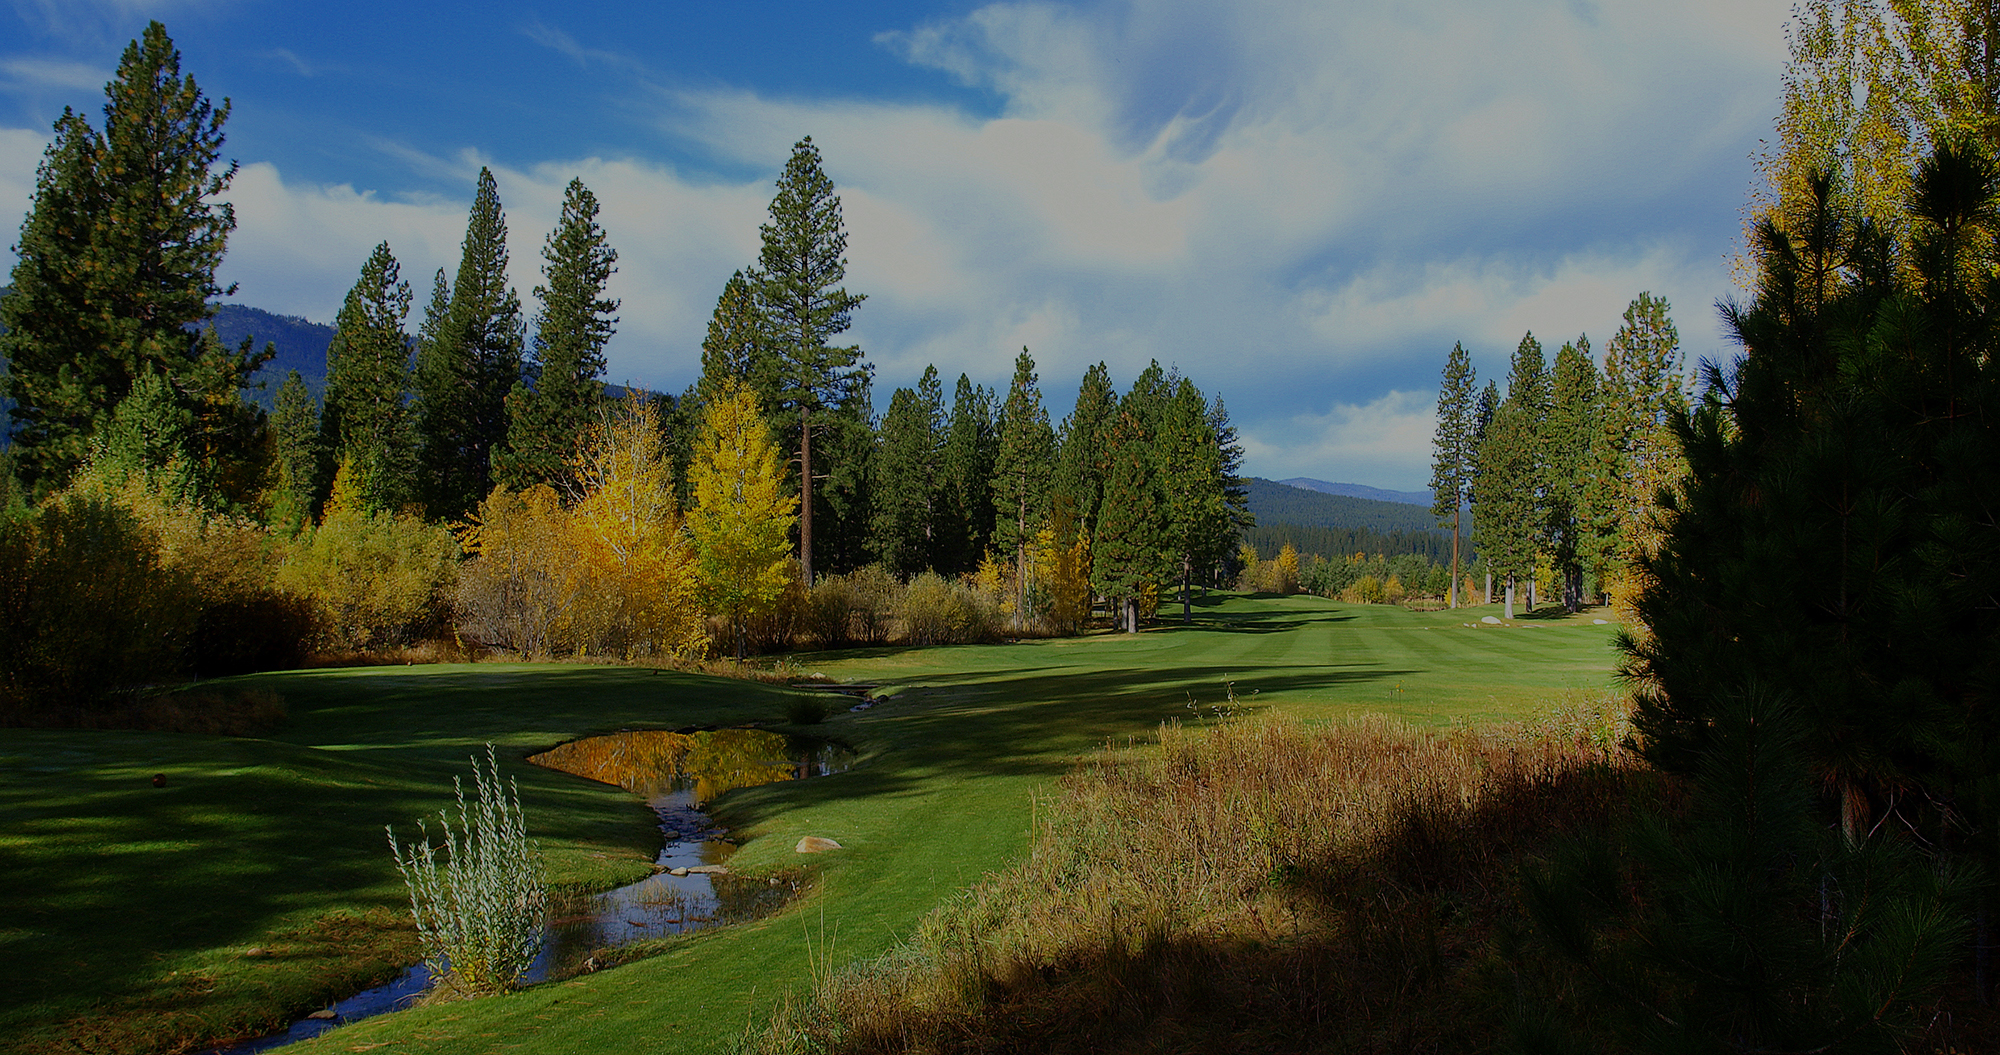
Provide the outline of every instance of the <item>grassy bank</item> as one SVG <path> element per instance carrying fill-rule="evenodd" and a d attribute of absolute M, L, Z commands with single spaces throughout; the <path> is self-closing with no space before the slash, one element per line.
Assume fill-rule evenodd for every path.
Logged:
<path fill-rule="evenodd" d="M 1162 721 L 1223 703 L 1230 682 L 1243 709 L 1311 720 L 1378 712 L 1430 723 L 1514 717 L 1601 695 L 1609 686 L 1609 628 L 1583 619 L 1494 627 L 1476 623 L 1490 608 L 1426 614 L 1300 599 L 1222 597 L 1197 609 L 1196 623 L 1123 636 L 925 649 L 881 649 L 800 658 L 805 670 L 882 686 L 883 702 L 818 727 L 861 751 L 860 764 L 840 777 L 734 792 L 717 809 L 745 843 L 731 865 L 747 872 L 799 865 L 790 847 L 804 833 L 836 837 L 847 849 L 815 861 L 816 892 L 794 911 L 739 928 L 688 937 L 657 958 L 503 998 L 425 1008 L 350 1026 L 318 1044 L 326 1051 L 382 1042 L 408 1051 L 716 1050 L 759 1021 L 780 995 L 804 988 L 814 948 L 840 962 L 886 952 L 943 899 L 1020 858 L 1028 846 L 1032 796 L 1105 740 L 1147 735 Z M 285 697 L 293 724 L 264 740 L 112 733 L 9 733 L 0 783 L 0 918 L 7 919 L 0 983 L 23 998 L 0 1013 L 6 1035 L 49 1050 L 61 1036 L 167 1011 L 212 1025 L 285 1003 L 303 1007 L 333 994 L 312 958 L 245 957 L 292 934 L 399 906 L 402 894 L 380 832 L 437 807 L 469 749 L 491 738 L 514 759 L 567 738 L 629 726 L 711 725 L 781 717 L 785 693 L 754 683 L 602 667 L 475 666 L 302 672 L 245 681 Z M 565 882 L 605 884 L 637 873 L 656 845 L 645 810 L 618 790 L 516 766 L 531 820 Z M 197 917 L 196 900 L 221 906 Z"/>

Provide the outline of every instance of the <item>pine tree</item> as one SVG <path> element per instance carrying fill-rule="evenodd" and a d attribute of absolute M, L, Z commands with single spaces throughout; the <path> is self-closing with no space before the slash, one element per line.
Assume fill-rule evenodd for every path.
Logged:
<path fill-rule="evenodd" d="M 1029 552 L 1039 526 L 1048 517 L 1049 479 L 1055 460 L 1055 437 L 1042 402 L 1033 359 L 1025 345 L 1017 358 L 1007 397 L 1000 414 L 999 437 L 990 492 L 996 515 L 993 540 L 1000 552 L 1011 554 L 1015 566 L 1017 623 L 1025 620 L 1028 609 Z"/>
<path fill-rule="evenodd" d="M 270 524 L 293 534 L 315 518 L 322 480 L 326 479 L 327 454 L 321 442 L 321 410 L 298 371 L 292 369 L 278 391 L 271 420 L 272 456 L 272 478 L 268 502 Z"/>
<path fill-rule="evenodd" d="M 1560 348 L 1553 368 L 1551 396 L 1544 438 L 1546 457 L 1543 485 L 1545 497 L 1547 551 L 1562 585 L 1562 604 L 1572 613 L 1581 607 L 1583 596 L 1583 558 L 1588 516 L 1585 500 L 1594 434 L 1597 430 L 1598 377 L 1587 335 Z"/>
<path fill-rule="evenodd" d="M 1226 500 L 1222 450 L 1210 423 L 1208 402 L 1190 380 L 1180 378 L 1166 406 L 1156 445 L 1164 507 L 1164 551 L 1171 569 L 1178 571 L 1184 622 L 1191 621 L 1191 587 L 1197 570 L 1218 556 L 1217 543 L 1230 537 L 1225 528 L 1230 519 Z"/>
<path fill-rule="evenodd" d="M 214 107 L 180 68 L 180 55 L 158 21 L 127 47 L 107 91 L 102 134 L 68 108 L 58 120 L 38 173 L 34 205 L 21 230 L 10 295 L 0 307 L 0 357 L 10 364 L 3 383 L 14 402 L 10 424 L 17 468 L 27 485 L 44 492 L 59 488 L 83 462 L 91 434 L 105 425 L 140 377 L 151 372 L 165 378 L 197 416 L 241 417 L 237 388 L 266 358 L 245 346 L 230 350 L 204 335 L 200 325 L 213 315 L 212 299 L 232 293 L 214 278 L 235 220 L 232 208 L 219 200 L 237 172 L 234 163 L 217 168 L 230 104 Z M 242 429 L 203 422 L 196 430 L 209 437 L 238 434 Z M 255 451 L 235 450 L 227 457 L 247 461 Z"/>
<path fill-rule="evenodd" d="M 1244 454 L 1235 428 L 1219 393 L 1208 408 L 1208 423 L 1219 453 L 1219 466 L 1225 517 L 1217 526 L 1218 536 L 1211 541 L 1209 551 L 1218 577 L 1228 562 L 1234 559 L 1242 533 L 1255 526 L 1255 518 L 1249 508 L 1247 483 L 1241 475 Z"/>
<path fill-rule="evenodd" d="M 1541 547 L 1545 497 L 1541 486 L 1545 473 L 1548 384 L 1540 345 L 1530 332 L 1519 345 L 1510 368 L 1508 394 L 1497 410 L 1479 451 L 1480 468 L 1475 490 L 1481 551 L 1495 573 L 1503 577 L 1506 585 L 1506 616 L 1513 619 L 1516 584 L 1531 579 Z"/>
<path fill-rule="evenodd" d="M 504 399 L 521 377 L 523 333 L 519 300 L 507 280 L 506 223 L 491 171 L 482 167 L 469 217 L 459 269 L 444 314 L 426 319 L 425 340 L 419 343 L 416 374 L 418 430 L 422 446 L 422 481 L 431 517 L 450 520 L 466 516 L 490 488 L 493 448 L 504 441 L 507 424 Z"/>
<path fill-rule="evenodd" d="M 1483 452 L 1499 408 L 1501 400 L 1496 382 L 1490 380 L 1481 391 L 1475 410 L 1473 434 L 1475 451 Z M 1483 541 L 1477 534 L 1481 517 L 1478 507 L 1481 491 L 1478 480 L 1483 471 L 1483 455 L 1475 454 L 1470 500 L 1474 508 L 1475 545 L 1483 546 Z M 1492 604 L 1492 566 L 1485 558 L 1483 552 L 1476 552 L 1473 564 L 1483 572 L 1484 584 L 1482 604 Z"/>
<path fill-rule="evenodd" d="M 704 403 L 733 379 L 752 388 L 769 413 L 775 408 L 778 397 L 775 353 L 750 280 L 741 270 L 732 274 L 718 298 L 702 346 L 702 371 L 698 386 L 698 398 Z"/>
<path fill-rule="evenodd" d="M 1601 387 L 1600 414 L 1590 455 L 1592 467 L 1581 501 L 1584 508 L 1579 559 L 1595 570 L 1601 585 L 1618 597 L 1629 597 L 1639 584 L 1628 581 L 1630 570 L 1639 556 L 1657 545 L 1658 535 L 1654 522 L 1659 493 L 1683 475 L 1686 465 L 1671 425 L 1687 411 L 1687 383 L 1682 371 L 1677 333 L 1664 300 L 1643 292 L 1626 310 L 1621 327 L 1608 345 Z"/>
<path fill-rule="evenodd" d="M 941 384 L 934 366 L 927 367 L 916 389 L 897 388 L 881 423 L 877 465 L 880 481 L 873 506 L 874 547 L 884 565 L 894 574 L 904 578 L 932 567 L 937 555 L 936 534 L 943 518 L 940 458 L 944 444 Z"/>
<path fill-rule="evenodd" d="M 997 452 L 997 437 L 993 415 L 993 393 L 962 374 L 956 383 L 953 402 L 943 437 L 940 480 L 942 520 L 937 539 L 937 556 L 932 566 L 946 576 L 968 574 L 976 570 L 993 540 L 995 514 L 990 486 Z"/>
<path fill-rule="evenodd" d="M 530 373 L 533 384 L 520 380 L 506 398 L 507 436 L 504 444 L 494 449 L 494 470 L 500 484 L 519 491 L 538 483 L 563 483 L 564 469 L 604 393 L 605 346 L 615 332 L 619 302 L 604 295 L 617 258 L 597 220 L 598 201 L 580 179 L 573 179 L 566 189 L 561 218 L 543 246 L 545 284 L 534 290 L 543 307 L 537 318 Z"/>
<path fill-rule="evenodd" d="M 411 380 L 409 364 L 410 342 L 404 327 L 411 305 L 411 292 L 386 241 L 373 249 L 336 318 L 336 333 L 327 353 L 327 387 L 321 419 L 321 443 L 337 465 L 350 465 L 355 499 L 368 512 L 394 512 L 415 498 L 415 466 L 407 401 Z"/>
<path fill-rule="evenodd" d="M 1111 604 L 1115 619 L 1129 634 L 1138 632 L 1138 600 L 1146 585 L 1158 582 L 1164 558 L 1162 551 L 1161 511 L 1153 449 L 1136 415 L 1121 409 L 1111 428 L 1111 441 L 1107 448 L 1103 495 L 1091 551 L 1091 584 Z"/>
<path fill-rule="evenodd" d="M 1462 510 L 1469 498 L 1476 469 L 1474 369 L 1461 343 L 1456 342 L 1444 368 L 1437 405 L 1433 449 L 1433 513 L 1441 525 L 1448 519 L 1454 535 L 1449 606 L 1456 608 L 1460 603 L 1458 591 Z"/>
<path fill-rule="evenodd" d="M 808 137 L 795 144 L 769 208 L 771 222 L 760 227 L 762 242 L 757 273 L 751 278 L 765 335 L 771 340 L 779 408 L 798 420 L 797 444 L 800 488 L 800 558 L 805 584 L 812 585 L 815 565 L 813 434 L 817 418 L 834 409 L 844 409 L 849 420 L 847 447 L 852 448 L 857 395 L 864 391 L 871 371 L 858 346 L 834 347 L 827 342 L 849 327 L 852 310 L 866 298 L 844 290 L 846 238 L 839 199 L 823 170 L 819 150 Z M 849 487 L 850 495 L 859 495 L 859 487 Z"/>
<path fill-rule="evenodd" d="M 1057 489 L 1068 496 L 1082 535 L 1095 536 L 1112 433 L 1117 416 L 1118 398 L 1105 363 L 1099 362 L 1088 369 L 1081 382 L 1072 412 L 1063 422 L 1057 470 Z"/>
<path fill-rule="evenodd" d="M 726 381 L 710 394 L 703 410 L 703 427 L 691 470 L 696 503 L 688 518 L 706 607 L 729 618 L 736 640 L 736 655 L 740 664 L 744 650 L 743 621 L 773 605 L 782 592 L 788 577 L 789 536 L 798 499 L 784 493 L 782 468 L 777 450 L 754 391 L 737 381 Z"/>

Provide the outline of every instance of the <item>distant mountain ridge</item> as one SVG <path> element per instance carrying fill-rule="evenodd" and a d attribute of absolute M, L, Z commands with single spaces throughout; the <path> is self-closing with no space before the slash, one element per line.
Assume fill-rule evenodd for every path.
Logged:
<path fill-rule="evenodd" d="M 1259 478 L 1251 478 L 1245 481 L 1249 506 L 1260 525 L 1287 524 L 1333 529 L 1367 529 L 1386 534 L 1399 531 L 1429 532 L 1438 530 L 1428 506 L 1329 493 Z"/>
<path fill-rule="evenodd" d="M 1299 477 L 1276 482 L 1284 485 L 1322 493 L 1377 501 L 1429 507 L 1433 500 L 1432 492 L 1428 490 L 1410 492 L 1387 490 L 1359 484 L 1329 482 L 1311 478 Z"/>
<path fill-rule="evenodd" d="M 225 346 L 233 348 L 247 336 L 253 340 L 253 350 L 261 352 L 267 342 L 275 345 L 276 353 L 272 360 L 253 374 L 246 392 L 251 401 L 269 410 L 274 408 L 277 391 L 291 370 L 297 370 L 316 399 L 323 396 L 326 375 L 327 353 L 336 331 L 333 326 L 315 323 L 301 317 L 279 315 L 246 305 L 225 304 L 219 306 L 212 321 L 218 336 Z"/>

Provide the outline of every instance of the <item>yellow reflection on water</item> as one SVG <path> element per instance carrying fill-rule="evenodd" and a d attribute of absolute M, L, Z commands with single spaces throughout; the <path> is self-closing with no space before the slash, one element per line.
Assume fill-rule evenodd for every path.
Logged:
<path fill-rule="evenodd" d="M 686 734 L 660 730 L 630 730 L 565 743 L 528 759 L 531 763 L 615 785 L 648 797 L 691 785 L 696 804 L 708 802 L 730 790 L 773 783 L 802 776 L 802 765 L 785 736 L 756 729 L 731 729 Z"/>

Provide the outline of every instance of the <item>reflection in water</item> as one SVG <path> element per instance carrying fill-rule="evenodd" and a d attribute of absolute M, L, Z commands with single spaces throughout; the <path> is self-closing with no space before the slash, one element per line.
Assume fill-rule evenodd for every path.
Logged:
<path fill-rule="evenodd" d="M 594 953 L 644 939 L 753 918 L 775 909 L 791 892 L 790 887 L 729 875 L 723 864 L 735 847 L 699 807 L 731 790 L 838 772 L 847 768 L 852 753 L 829 743 L 748 728 L 686 733 L 656 730 L 630 730 L 570 742 L 529 758 L 531 763 L 620 786 L 646 797 L 660 819 L 665 844 L 654 862 L 659 873 L 631 885 L 584 899 L 555 913 L 545 951 L 530 971 L 529 982 L 589 969 Z"/>
<path fill-rule="evenodd" d="M 531 763 L 625 788 L 646 798 L 659 817 L 665 844 L 655 860 L 659 873 L 622 888 L 552 904 L 547 944 L 523 981 L 533 983 L 593 969 L 596 954 L 641 940 L 756 918 L 779 908 L 793 892 L 791 885 L 730 875 L 722 865 L 735 847 L 700 807 L 732 789 L 844 772 L 853 754 L 836 744 L 748 728 L 688 733 L 637 729 L 569 742 L 527 759 Z M 420 963 L 394 982 L 333 1004 L 331 1017 L 301 1020 L 285 1032 L 217 1049 L 210 1055 L 249 1055 L 312 1037 L 341 1024 L 410 1005 L 428 986 L 429 972 Z M 686 870 L 719 867 L 716 872 Z"/>
<path fill-rule="evenodd" d="M 825 742 L 781 735 L 757 729 L 727 729 L 690 733 L 655 730 L 631 730 L 569 742 L 527 759 L 530 763 L 620 786 L 650 798 L 668 790 L 691 788 L 696 806 L 710 802 L 729 790 L 830 773 L 846 768 L 846 753 Z"/>

